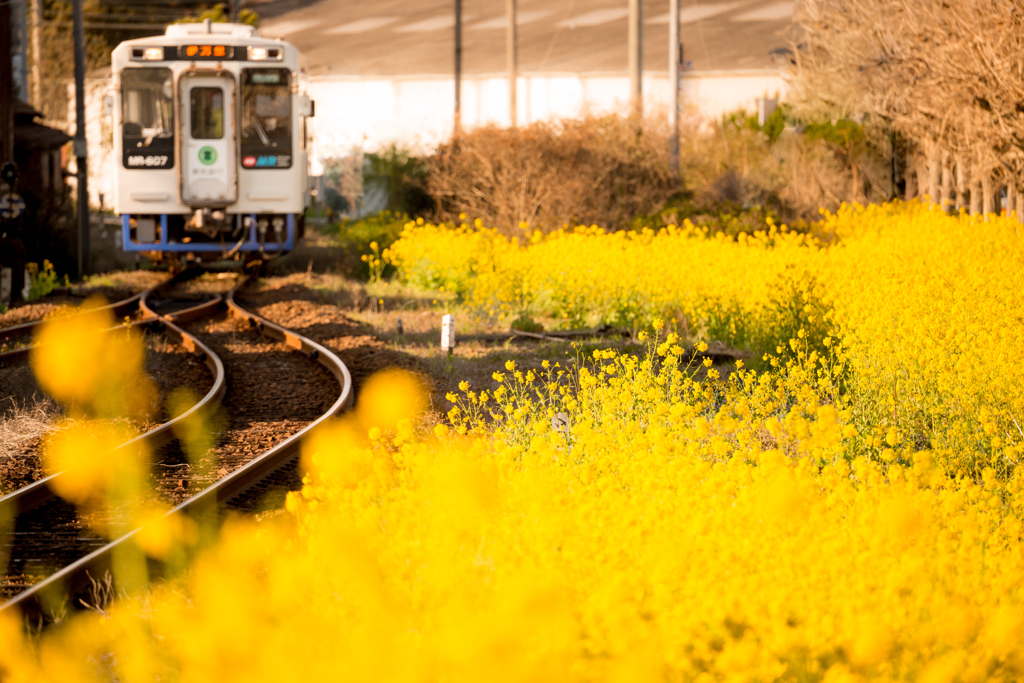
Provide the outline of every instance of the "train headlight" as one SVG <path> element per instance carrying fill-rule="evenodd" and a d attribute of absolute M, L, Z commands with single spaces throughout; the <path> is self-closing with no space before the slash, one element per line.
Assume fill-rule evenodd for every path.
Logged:
<path fill-rule="evenodd" d="M 161 47 L 133 47 L 130 54 L 131 59 L 136 61 L 140 60 L 149 61 L 163 61 L 165 58 L 164 49 Z"/>
<path fill-rule="evenodd" d="M 268 47 L 248 46 L 248 61 L 279 61 L 283 60 L 283 48 L 277 47 Z"/>

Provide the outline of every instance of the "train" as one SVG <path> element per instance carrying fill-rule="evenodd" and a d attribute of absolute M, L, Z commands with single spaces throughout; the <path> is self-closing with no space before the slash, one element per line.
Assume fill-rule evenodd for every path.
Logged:
<path fill-rule="evenodd" d="M 112 86 L 103 103 L 112 121 L 114 156 L 114 211 L 120 216 L 123 249 L 157 261 L 180 263 L 220 260 L 266 261 L 290 252 L 304 232 L 304 215 L 311 202 L 310 162 L 312 141 L 309 121 L 315 114 L 315 104 L 309 95 L 305 59 L 293 45 L 281 40 L 262 37 L 254 26 L 213 22 L 168 25 L 165 35 L 122 42 L 112 52 Z"/>

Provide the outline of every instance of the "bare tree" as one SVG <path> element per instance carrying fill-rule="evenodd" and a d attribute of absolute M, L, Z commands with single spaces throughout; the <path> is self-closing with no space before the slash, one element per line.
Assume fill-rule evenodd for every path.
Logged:
<path fill-rule="evenodd" d="M 824 107 L 850 115 L 863 112 L 878 117 L 913 143 L 915 160 L 904 165 L 916 174 L 916 193 L 942 205 L 949 196 L 949 159 L 955 160 L 958 207 L 965 203 L 965 186 L 970 188 L 972 208 L 987 214 L 998 210 L 997 199 L 1003 185 L 1018 204 L 1024 169 L 1024 0 L 803 0 L 797 11 L 795 95 L 807 112 Z"/>

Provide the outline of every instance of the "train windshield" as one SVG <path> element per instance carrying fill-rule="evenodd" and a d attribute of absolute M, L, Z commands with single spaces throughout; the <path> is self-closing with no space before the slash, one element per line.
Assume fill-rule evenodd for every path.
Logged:
<path fill-rule="evenodd" d="M 224 91 L 218 87 L 192 87 L 190 97 L 190 126 L 192 139 L 221 139 L 224 135 Z"/>
<path fill-rule="evenodd" d="M 242 71 L 242 124 L 240 144 L 243 161 L 244 168 L 290 168 L 292 153 L 292 102 L 289 69 L 247 69 Z"/>
<path fill-rule="evenodd" d="M 168 168 L 174 165 L 174 117 L 172 72 L 167 68 L 133 68 L 123 70 L 121 77 L 121 90 L 122 112 L 121 119 L 123 162 L 126 167 L 139 168 Z"/>

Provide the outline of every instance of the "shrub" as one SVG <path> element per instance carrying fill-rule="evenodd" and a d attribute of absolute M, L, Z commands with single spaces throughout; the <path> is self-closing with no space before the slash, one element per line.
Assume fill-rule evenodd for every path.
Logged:
<path fill-rule="evenodd" d="M 30 301 L 44 297 L 62 285 L 53 266 L 48 260 L 44 260 L 42 269 L 35 263 L 28 263 L 28 269 L 29 273 L 28 292 L 26 299 Z M 65 275 L 63 285 L 68 286 L 71 284 Z"/>
<path fill-rule="evenodd" d="M 358 276 L 365 280 L 377 280 L 386 274 L 393 272 L 393 268 L 388 269 L 387 264 L 380 260 L 381 255 L 399 236 L 403 228 L 410 220 L 408 215 L 383 211 L 376 215 L 352 221 L 345 219 L 338 225 L 341 247 L 344 251 L 362 255 L 362 262 L 366 265 L 361 267 Z"/>
<path fill-rule="evenodd" d="M 887 139 L 878 125 L 857 125 L 850 121 L 807 124 L 793 119 L 785 107 L 778 109 L 763 127 L 742 112 L 729 114 L 702 131 L 689 131 L 681 137 L 682 177 L 691 205 L 671 220 L 676 223 L 688 217 L 692 222 L 732 234 L 729 223 L 733 217 L 752 212 L 791 224 L 816 220 L 821 209 L 836 211 L 844 201 L 886 201 L 889 197 L 888 166 L 886 161 Z"/>
<path fill-rule="evenodd" d="M 400 214 L 421 215 L 430 211 L 433 207 L 433 202 L 425 190 L 427 169 L 424 160 L 393 144 L 378 152 L 366 154 L 363 174 L 365 186 L 380 185 L 385 193 L 388 210 Z"/>
<path fill-rule="evenodd" d="M 534 124 L 512 130 L 491 126 L 475 130 L 442 144 L 429 160 L 428 190 L 437 203 L 438 218 L 443 221 L 455 220 L 460 211 L 479 218 L 508 236 L 522 236 L 535 227 L 547 232 L 568 224 L 598 224 L 614 228 L 626 227 L 635 215 L 654 212 L 680 188 L 669 175 L 667 133 L 652 124 L 639 129 L 635 123 L 614 115 Z"/>
<path fill-rule="evenodd" d="M 845 121 L 801 124 L 780 107 L 763 127 L 743 112 L 730 113 L 718 121 L 686 125 L 680 131 L 680 179 L 671 179 L 668 156 L 668 132 L 662 121 L 648 119 L 640 126 L 633 120 L 613 116 L 563 120 L 513 129 L 486 127 L 472 131 L 442 145 L 427 161 L 426 187 L 437 207 L 436 220 L 452 221 L 463 211 L 508 236 L 527 236 L 534 228 L 546 233 L 564 227 L 598 224 L 610 230 L 647 227 L 656 229 L 688 219 L 695 225 L 733 236 L 758 230 L 768 218 L 799 230 L 808 230 L 822 208 L 836 212 L 844 201 L 883 201 L 889 198 L 886 138 L 878 126 Z"/>

